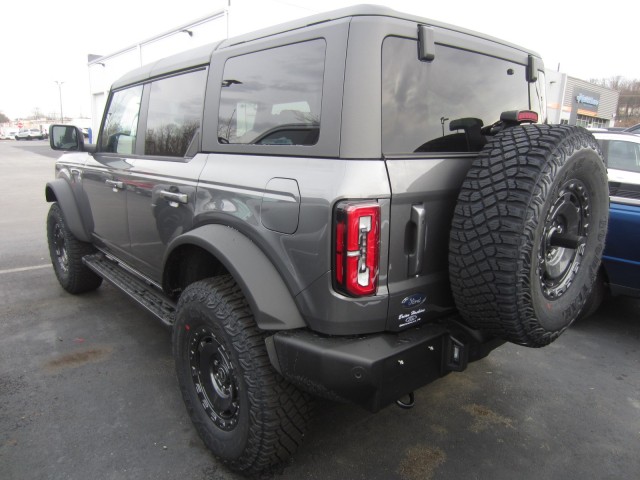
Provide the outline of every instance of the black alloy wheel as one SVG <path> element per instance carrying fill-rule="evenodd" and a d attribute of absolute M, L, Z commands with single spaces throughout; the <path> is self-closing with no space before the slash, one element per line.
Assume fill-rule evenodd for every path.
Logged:
<path fill-rule="evenodd" d="M 65 235 L 63 228 L 60 223 L 54 223 L 52 236 L 53 240 L 53 254 L 54 260 L 61 273 L 68 274 L 69 266 L 69 258 L 68 256 Z"/>
<path fill-rule="evenodd" d="M 560 190 L 556 199 L 546 218 L 538 256 L 538 274 L 544 296 L 551 300 L 561 297 L 567 290 L 580 269 L 586 245 L 589 223 L 589 192 L 584 183 L 579 180 L 572 180 L 565 183 Z"/>
<path fill-rule="evenodd" d="M 213 423 L 222 430 L 229 431 L 235 428 L 238 422 L 240 410 L 240 402 L 238 394 L 238 383 L 233 365 L 229 354 L 217 338 L 212 329 L 206 326 L 202 326 L 191 332 L 190 337 L 189 361 L 195 390 L 205 411 Z"/>

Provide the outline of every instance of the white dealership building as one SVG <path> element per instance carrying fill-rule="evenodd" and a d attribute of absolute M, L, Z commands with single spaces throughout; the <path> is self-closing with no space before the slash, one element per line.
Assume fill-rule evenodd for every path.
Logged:
<path fill-rule="evenodd" d="M 605 87 L 600 86 L 572 77 L 560 72 L 546 70 L 547 98 L 547 108 L 548 122 L 552 124 L 568 124 L 586 127 L 606 128 L 615 126 L 615 121 L 619 97 L 619 92 Z"/>

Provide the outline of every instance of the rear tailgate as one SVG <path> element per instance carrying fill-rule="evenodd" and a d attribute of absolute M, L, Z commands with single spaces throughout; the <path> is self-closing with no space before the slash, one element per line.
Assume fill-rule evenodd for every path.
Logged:
<path fill-rule="evenodd" d="M 454 157 L 424 158 L 387 158 L 386 163 L 392 193 L 390 223 L 388 282 L 389 298 L 389 311 L 386 330 L 398 331 L 449 313 L 455 308 L 449 285 L 448 270 L 448 244 L 451 219 L 460 187 L 475 155 L 466 154 Z"/>

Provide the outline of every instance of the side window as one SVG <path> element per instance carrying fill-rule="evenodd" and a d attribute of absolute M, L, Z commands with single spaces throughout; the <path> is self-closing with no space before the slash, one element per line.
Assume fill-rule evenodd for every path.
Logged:
<path fill-rule="evenodd" d="M 431 62 L 422 62 L 418 59 L 416 41 L 397 37 L 388 37 L 383 41 L 382 54 L 382 142 L 383 152 L 389 154 L 403 154 L 417 152 L 468 152 L 479 151 L 486 142 L 482 128 L 499 120 L 501 113 L 505 111 L 526 109 L 530 108 L 529 85 L 526 79 L 525 66 L 500 59 L 447 46 L 436 44 L 435 59 Z"/>
<path fill-rule="evenodd" d="M 640 144 L 632 142 L 612 140 L 608 142 L 607 157 L 607 164 L 609 168 L 636 172 L 640 172 Z"/>
<path fill-rule="evenodd" d="M 326 42 L 322 40 L 314 40 L 230 58 L 225 65 L 221 93 L 218 129 L 218 141 L 224 144 L 296 145 L 315 145 L 319 137 Z"/>
<path fill-rule="evenodd" d="M 117 91 L 112 95 L 103 129 L 101 135 L 101 143 L 100 147 L 101 151 L 124 154 L 133 154 L 135 149 L 139 113 L 143 87 L 140 85 Z"/>
<path fill-rule="evenodd" d="M 200 70 L 176 76 L 157 80 L 150 85 L 149 103 L 144 148 L 144 155 L 152 155 L 176 157 L 184 157 L 199 131 L 203 107 L 206 76 L 206 70 Z"/>

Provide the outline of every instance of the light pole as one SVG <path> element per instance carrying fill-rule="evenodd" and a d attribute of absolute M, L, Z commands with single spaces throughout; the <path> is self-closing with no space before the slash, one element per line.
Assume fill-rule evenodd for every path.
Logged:
<path fill-rule="evenodd" d="M 57 84 L 59 91 L 60 111 L 60 117 L 61 123 L 64 123 L 64 119 L 63 114 L 62 105 L 61 86 L 66 82 L 60 81 L 55 81 L 53 82 Z"/>

